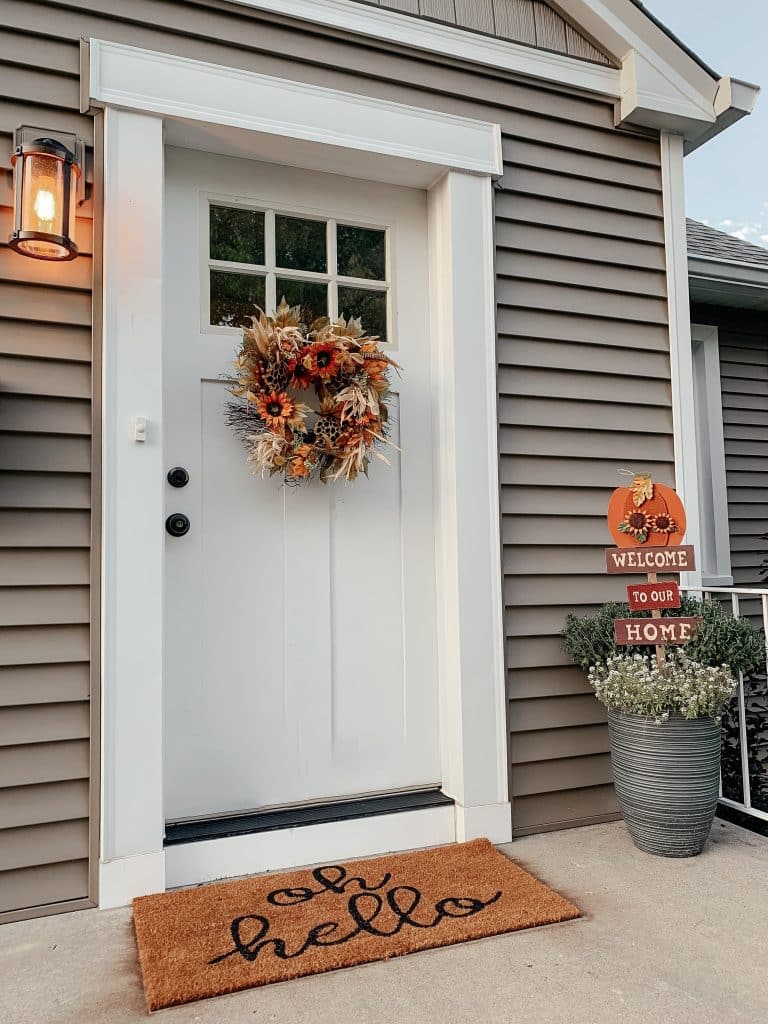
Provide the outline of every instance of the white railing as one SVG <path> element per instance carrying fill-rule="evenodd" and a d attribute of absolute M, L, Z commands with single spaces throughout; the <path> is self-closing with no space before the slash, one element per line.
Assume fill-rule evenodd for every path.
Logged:
<path fill-rule="evenodd" d="M 768 822 L 768 811 L 753 807 L 751 794 L 749 737 L 747 731 L 745 690 L 743 673 L 739 673 L 737 694 L 739 741 L 742 787 L 742 802 L 723 796 L 721 779 L 721 787 L 720 802 L 736 810 Z M 742 617 L 742 602 L 746 600 L 759 602 L 762 616 L 762 625 L 766 646 L 765 672 L 768 677 L 768 589 L 754 588 L 710 587 L 698 587 L 688 586 L 680 589 L 697 595 L 730 597 L 734 617 Z M 766 721 L 766 731 L 768 734 L 768 715 Z"/>

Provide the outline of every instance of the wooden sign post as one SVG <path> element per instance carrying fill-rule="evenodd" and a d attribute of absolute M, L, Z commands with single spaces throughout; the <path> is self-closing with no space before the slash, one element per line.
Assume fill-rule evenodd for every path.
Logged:
<path fill-rule="evenodd" d="M 685 510 L 678 496 L 671 488 L 653 482 L 650 475 L 634 475 L 631 487 L 615 490 L 609 502 L 608 525 L 618 547 L 606 549 L 606 569 L 609 574 L 642 573 L 647 576 L 647 583 L 628 585 L 627 590 L 630 611 L 649 610 L 652 618 L 614 620 L 615 641 L 619 645 L 640 645 L 655 646 L 658 666 L 664 665 L 666 660 L 665 644 L 684 644 L 696 635 L 704 621 L 699 617 L 664 617 L 661 610 L 681 607 L 680 589 L 676 582 L 666 581 L 659 582 L 658 573 L 677 574 L 695 569 L 695 554 L 692 546 L 681 544 L 686 524 Z"/>

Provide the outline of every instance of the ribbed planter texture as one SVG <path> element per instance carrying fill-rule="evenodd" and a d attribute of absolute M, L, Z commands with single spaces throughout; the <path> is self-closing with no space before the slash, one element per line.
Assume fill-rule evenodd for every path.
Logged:
<path fill-rule="evenodd" d="M 638 848 L 651 854 L 667 857 L 691 857 L 701 853 L 711 829 L 718 801 L 721 745 L 721 725 L 711 718 L 685 719 L 678 713 L 672 714 L 666 722 L 658 724 L 651 718 L 609 710 L 608 719 L 615 786 L 621 811 L 633 841 Z"/>

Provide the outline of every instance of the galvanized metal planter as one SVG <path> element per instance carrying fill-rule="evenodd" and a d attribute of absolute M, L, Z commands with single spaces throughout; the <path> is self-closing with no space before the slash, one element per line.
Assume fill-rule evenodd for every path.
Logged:
<path fill-rule="evenodd" d="M 668 857 L 690 857 L 701 853 L 710 831 L 715 814 L 719 792 L 721 725 L 710 718 L 687 720 L 677 713 L 658 726 L 652 718 L 609 710 L 608 717 L 615 786 L 621 811 L 633 841 L 638 848 L 652 854 Z"/>

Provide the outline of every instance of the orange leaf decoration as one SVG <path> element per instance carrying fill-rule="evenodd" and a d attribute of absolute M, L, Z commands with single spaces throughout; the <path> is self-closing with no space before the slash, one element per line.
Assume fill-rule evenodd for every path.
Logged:
<path fill-rule="evenodd" d="M 647 501 L 652 501 L 654 494 L 654 485 L 650 475 L 635 475 L 631 486 L 631 490 L 635 507 L 639 508 Z"/>

